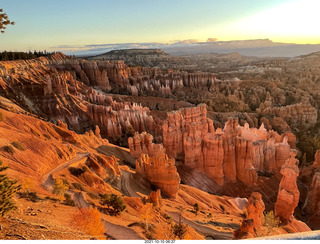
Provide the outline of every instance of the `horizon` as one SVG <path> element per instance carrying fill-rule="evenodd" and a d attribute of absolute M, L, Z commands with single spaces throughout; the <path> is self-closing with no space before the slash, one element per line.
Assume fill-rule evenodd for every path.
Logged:
<path fill-rule="evenodd" d="M 137 1 L 124 0 L 119 2 L 96 0 L 89 3 L 83 0 L 79 1 L 72 0 L 67 2 L 59 0 L 54 2 L 35 0 L 29 1 L 13 0 L 3 0 L 0 7 L 7 13 L 11 21 L 15 21 L 16 25 L 8 27 L 5 34 L 0 34 L 1 50 L 20 51 L 38 50 L 59 51 L 68 53 L 85 49 L 107 45 L 132 44 L 161 44 L 165 45 L 180 44 L 188 44 L 252 40 L 271 40 L 275 43 L 302 44 L 320 44 L 320 30 L 313 27 L 317 18 L 316 12 L 320 4 L 315 0 L 281 0 L 261 1 L 247 0 L 240 3 L 234 0 L 220 1 L 203 0 L 200 4 L 193 0 L 186 1 L 178 0 L 174 2 L 166 0 L 161 2 L 148 1 L 144 0 Z"/>

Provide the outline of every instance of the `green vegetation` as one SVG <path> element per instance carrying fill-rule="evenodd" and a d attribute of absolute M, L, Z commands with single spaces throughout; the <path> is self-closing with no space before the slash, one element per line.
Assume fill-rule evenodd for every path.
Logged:
<path fill-rule="evenodd" d="M 312 132 L 300 131 L 302 132 L 297 133 L 297 139 L 298 143 L 297 144 L 297 148 L 299 148 L 301 152 L 300 157 L 298 157 L 299 160 L 305 164 L 302 166 L 307 166 L 308 162 L 310 162 L 314 161 L 314 156 L 317 150 L 320 149 L 320 137 L 319 135 L 318 137 L 316 133 L 313 134 Z"/>
<path fill-rule="evenodd" d="M 271 211 L 267 213 L 265 213 L 265 220 L 264 225 L 270 229 L 275 228 L 277 228 L 279 225 L 280 221 L 279 217 L 275 217 L 274 213 L 271 209 Z"/>
<path fill-rule="evenodd" d="M 187 230 L 187 226 L 181 222 L 181 217 L 179 220 L 179 223 L 172 226 L 172 233 L 173 233 L 175 237 L 177 237 L 181 240 L 183 239 L 186 234 Z"/>
<path fill-rule="evenodd" d="M 82 184 L 77 182 L 75 182 L 71 184 L 72 186 L 73 187 L 78 190 L 82 191 L 86 191 L 85 190 Z"/>
<path fill-rule="evenodd" d="M 18 141 L 13 142 L 11 144 L 16 148 L 22 151 L 26 150 L 25 149 L 22 143 Z"/>
<path fill-rule="evenodd" d="M 64 199 L 63 204 L 71 206 L 75 206 L 75 203 L 72 199 L 70 194 L 66 193 L 64 193 L 64 195 L 65 201 Z"/>
<path fill-rule="evenodd" d="M 28 51 L 30 52 L 14 52 L 8 51 L 0 52 L 0 61 L 9 61 L 22 59 L 23 60 L 34 59 L 43 56 L 48 56 L 53 54 L 56 52 L 48 52 L 44 50 L 45 51 L 37 51 L 35 50 L 34 52 Z"/>
<path fill-rule="evenodd" d="M 16 192 L 21 189 L 21 185 L 17 185 L 17 181 L 15 180 L 10 179 L 7 175 L 3 174 L 0 174 L 0 215 L 3 216 L 13 209 L 15 208 L 15 206 L 12 201 L 11 201 L 14 194 Z M 3 165 L 2 161 L 0 161 L 0 172 L 4 171 L 9 167 Z"/>
<path fill-rule="evenodd" d="M 100 197 L 100 204 L 103 205 L 107 205 L 107 211 L 109 214 L 110 215 L 118 215 L 123 211 L 125 210 L 126 206 L 123 201 L 122 198 L 114 194 L 101 194 Z"/>
<path fill-rule="evenodd" d="M 87 167 L 83 166 L 85 167 L 79 168 L 73 167 L 69 167 L 68 169 L 71 174 L 77 177 L 78 177 L 87 171 L 88 171 Z"/>
<path fill-rule="evenodd" d="M 55 181 L 53 190 L 52 192 L 57 195 L 61 198 L 61 201 L 64 197 L 65 191 L 67 191 L 69 188 L 70 187 L 66 184 L 67 183 L 60 178 L 57 178 Z"/>
<path fill-rule="evenodd" d="M 19 192 L 18 194 L 20 197 L 33 202 L 38 202 L 38 201 L 42 200 L 37 194 L 36 192 L 29 192 L 25 191 L 27 192 Z"/>

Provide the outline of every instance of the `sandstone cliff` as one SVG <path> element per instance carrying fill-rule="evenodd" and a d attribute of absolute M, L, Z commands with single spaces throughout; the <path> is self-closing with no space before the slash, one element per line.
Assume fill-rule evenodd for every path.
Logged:
<path fill-rule="evenodd" d="M 128 143 L 130 151 L 131 156 L 135 158 L 139 158 L 141 154 L 147 154 L 152 157 L 156 156 L 160 156 L 165 153 L 162 144 L 154 144 L 153 141 L 153 137 L 152 135 L 145 132 L 144 132 L 140 134 L 136 133 L 133 137 L 129 137 L 128 139 Z"/>
<path fill-rule="evenodd" d="M 176 168 L 174 159 L 171 159 L 166 155 L 151 157 L 145 154 L 141 154 L 141 155 L 136 161 L 136 173 L 148 179 L 152 183 L 157 186 L 160 190 L 166 194 L 171 197 L 175 197 L 179 189 L 180 178 Z"/>
<path fill-rule="evenodd" d="M 198 105 L 197 107 L 181 109 L 177 111 L 169 113 L 163 125 L 163 144 L 169 156 L 182 160 L 187 167 L 206 173 L 211 178 L 218 184 L 223 185 L 226 181 L 235 182 L 237 179 L 247 184 L 253 186 L 258 180 L 257 171 L 266 172 L 279 171 L 290 155 L 290 146 L 288 142 L 287 136 L 282 136 L 273 131 L 267 131 L 263 125 L 258 129 L 249 127 L 248 123 L 243 127 L 238 125 L 237 120 L 229 120 L 225 125 L 224 129 L 214 129 L 212 120 L 207 118 L 207 111 L 205 105 Z"/>
<path fill-rule="evenodd" d="M 244 219 L 241 225 L 239 230 L 236 231 L 234 235 L 236 239 L 249 238 L 251 238 L 255 236 L 256 231 L 260 228 L 261 228 L 264 223 L 265 219 L 264 214 L 265 206 L 261 194 L 257 192 L 253 192 L 249 198 L 246 207 L 246 219 Z"/>

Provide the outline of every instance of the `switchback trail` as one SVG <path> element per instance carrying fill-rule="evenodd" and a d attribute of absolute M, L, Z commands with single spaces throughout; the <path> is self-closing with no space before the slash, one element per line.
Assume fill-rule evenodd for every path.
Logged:
<path fill-rule="evenodd" d="M 87 157 L 91 153 L 77 153 L 77 156 L 73 159 L 66 162 L 62 164 L 60 164 L 55 168 L 46 174 L 42 176 L 41 180 L 41 184 L 46 190 L 54 184 L 54 181 L 52 177 L 54 173 L 55 173 L 69 166 L 70 165 L 82 160 Z"/>
<path fill-rule="evenodd" d="M 181 219 L 182 223 L 186 224 L 194 229 L 201 234 L 202 234 L 207 237 L 211 237 L 217 240 L 232 240 L 233 238 L 233 233 L 229 232 L 220 232 L 211 228 L 205 226 L 200 224 L 198 224 L 181 216 Z M 169 212 L 167 213 L 171 216 L 174 221 L 178 223 L 179 221 L 180 213 L 176 212 Z"/>

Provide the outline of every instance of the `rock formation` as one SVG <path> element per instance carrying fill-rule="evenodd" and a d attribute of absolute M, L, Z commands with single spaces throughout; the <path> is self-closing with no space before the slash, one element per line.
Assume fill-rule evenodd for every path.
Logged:
<path fill-rule="evenodd" d="M 225 125 L 224 129 L 214 129 L 212 120 L 207 118 L 206 105 L 199 105 L 196 107 L 181 109 L 177 111 L 169 113 L 163 125 L 163 144 L 168 155 L 184 161 L 184 165 L 188 167 L 205 173 L 219 185 L 223 185 L 225 181 L 235 182 L 237 179 L 252 187 L 258 180 L 257 171 L 266 172 L 278 171 L 290 156 L 290 146 L 288 142 L 287 136 L 281 136 L 273 131 L 268 132 L 263 125 L 258 129 L 254 128 L 249 128 L 249 125 L 239 126 L 236 120 L 229 120 Z"/>
<path fill-rule="evenodd" d="M 313 165 L 314 168 L 320 168 L 320 150 L 317 150 L 316 154 L 315 155 L 315 159 Z"/>
<path fill-rule="evenodd" d="M 262 110 L 261 114 L 264 115 L 271 115 L 283 118 L 286 122 L 291 122 L 293 121 L 302 125 L 310 127 L 315 125 L 317 121 L 317 112 L 315 108 L 309 103 L 306 104 L 300 103 L 288 106 L 278 107 L 267 108 L 263 110 Z"/>
<path fill-rule="evenodd" d="M 157 189 L 157 191 L 152 191 L 149 196 L 148 199 L 151 203 L 153 203 L 154 206 L 160 206 L 162 204 L 161 191 L 160 189 Z"/>
<path fill-rule="evenodd" d="M 248 201 L 246 208 L 247 212 L 247 219 L 253 219 L 253 228 L 256 229 L 260 228 L 264 223 L 264 215 L 263 213 L 265 209 L 265 207 L 264 203 L 262 199 L 262 195 L 261 194 L 257 192 L 253 192 L 249 198 Z"/>
<path fill-rule="evenodd" d="M 280 218 L 281 222 L 286 223 L 292 220 L 294 209 L 298 206 L 299 198 L 300 194 L 297 185 L 297 178 L 299 174 L 299 170 L 298 165 L 299 161 L 295 157 L 298 151 L 292 150 L 290 154 L 290 157 L 282 167 L 281 170 L 282 178 L 279 187 L 277 201 L 275 205 L 275 216 Z"/>
<path fill-rule="evenodd" d="M 128 143 L 130 151 L 130 155 L 135 158 L 139 158 L 142 153 L 147 154 L 151 157 L 158 156 L 162 156 L 160 155 L 164 154 L 164 150 L 162 144 L 154 144 L 153 141 L 153 137 L 152 135 L 145 132 L 144 132 L 140 134 L 136 133 L 133 137 L 129 137 L 128 139 Z"/>
<path fill-rule="evenodd" d="M 174 159 L 170 159 L 166 154 L 159 156 L 154 157 L 150 157 L 146 154 L 142 154 L 136 161 L 136 173 L 144 177 L 159 188 L 163 192 L 167 195 L 171 197 L 175 197 L 179 189 L 180 178 L 176 168 Z"/>
<path fill-rule="evenodd" d="M 257 192 L 253 192 L 249 198 L 246 206 L 246 210 L 247 214 L 246 219 L 243 220 L 239 229 L 234 234 L 235 238 L 238 239 L 247 238 L 251 238 L 255 236 L 255 233 L 264 223 L 265 218 L 263 213 L 265 209 L 265 206 L 261 194 Z"/>
<path fill-rule="evenodd" d="M 313 177 L 311 187 L 309 192 L 308 201 L 308 205 L 309 211 L 312 215 L 316 215 L 320 216 L 320 172 L 316 172 L 314 176 Z"/>

